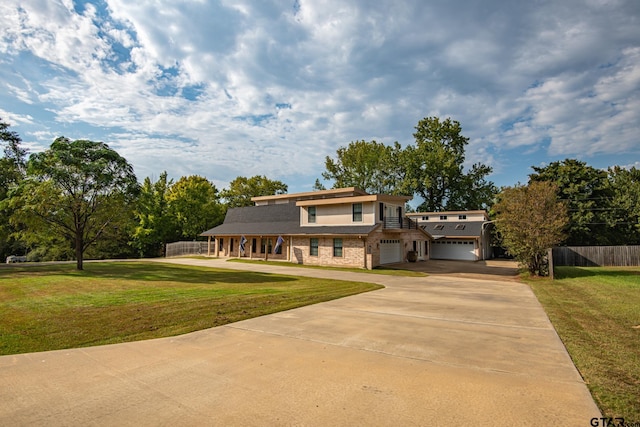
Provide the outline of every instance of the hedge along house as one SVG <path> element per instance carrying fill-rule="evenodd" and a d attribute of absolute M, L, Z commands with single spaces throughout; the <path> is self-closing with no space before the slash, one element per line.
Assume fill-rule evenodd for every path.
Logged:
<path fill-rule="evenodd" d="M 208 237 L 208 256 L 280 260 L 301 264 L 354 267 L 370 269 L 382 265 L 406 261 L 408 251 L 427 244 L 430 236 L 404 214 L 405 204 L 412 197 L 375 194 L 369 194 L 358 188 L 345 188 L 301 193 L 256 197 L 252 198 L 255 206 L 229 209 L 225 218 L 224 223 L 201 234 Z"/>
<path fill-rule="evenodd" d="M 470 211 L 424 212 L 407 213 L 407 216 L 417 223 L 430 237 L 429 247 L 425 249 L 429 251 L 429 259 L 477 261 L 492 258 L 491 243 L 491 231 L 492 223 L 484 210 Z"/>

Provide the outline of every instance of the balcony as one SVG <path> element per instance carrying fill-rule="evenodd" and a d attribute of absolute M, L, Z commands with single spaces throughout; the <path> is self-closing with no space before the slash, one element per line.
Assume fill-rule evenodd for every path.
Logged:
<path fill-rule="evenodd" d="M 384 218 L 384 229 L 391 230 L 418 229 L 418 224 L 414 221 L 409 218 L 405 217 L 401 218 L 394 217 L 392 218 Z"/>

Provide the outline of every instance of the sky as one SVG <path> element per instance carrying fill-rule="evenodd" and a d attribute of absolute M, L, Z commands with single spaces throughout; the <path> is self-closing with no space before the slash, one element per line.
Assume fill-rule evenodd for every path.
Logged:
<path fill-rule="evenodd" d="M 238 176 L 262 175 L 287 183 L 290 193 L 309 191 L 323 172 L 326 155 L 335 158 L 336 150 L 358 140 L 411 145 L 416 124 L 424 117 L 458 120 L 468 141 L 465 167 L 480 162 L 494 168 L 488 179 L 503 187 L 527 182 L 532 167 L 572 158 L 597 168 L 640 166 L 640 0 L 499 1 L 495 0 L 353 0 L 348 2 L 336 0 L 95 0 L 1 0 L 0 18 L 0 117 L 18 133 L 31 153 L 44 150 L 59 136 L 105 142 L 132 163 L 139 181 L 149 176 L 154 180 L 165 170 L 172 179 L 190 175 L 206 176 L 220 190 Z"/>

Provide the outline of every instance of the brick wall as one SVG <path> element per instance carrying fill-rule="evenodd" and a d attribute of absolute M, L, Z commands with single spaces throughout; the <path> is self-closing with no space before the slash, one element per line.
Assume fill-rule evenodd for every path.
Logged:
<path fill-rule="evenodd" d="M 342 257 L 337 257 L 333 256 L 333 237 L 318 237 L 318 256 L 310 256 L 310 237 L 293 237 L 293 249 L 292 262 L 310 265 L 320 265 L 365 268 L 364 255 L 364 239 L 342 237 L 343 251 Z"/>

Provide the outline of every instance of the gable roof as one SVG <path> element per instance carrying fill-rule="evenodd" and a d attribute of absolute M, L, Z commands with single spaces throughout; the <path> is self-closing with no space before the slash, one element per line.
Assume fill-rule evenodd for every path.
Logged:
<path fill-rule="evenodd" d="M 293 202 L 284 204 L 277 204 L 236 208 L 232 208 L 228 210 L 223 224 L 201 233 L 201 236 L 237 236 L 241 235 L 260 236 L 299 235 L 367 235 L 381 224 L 371 225 L 339 226 L 300 226 L 300 210 Z"/>

